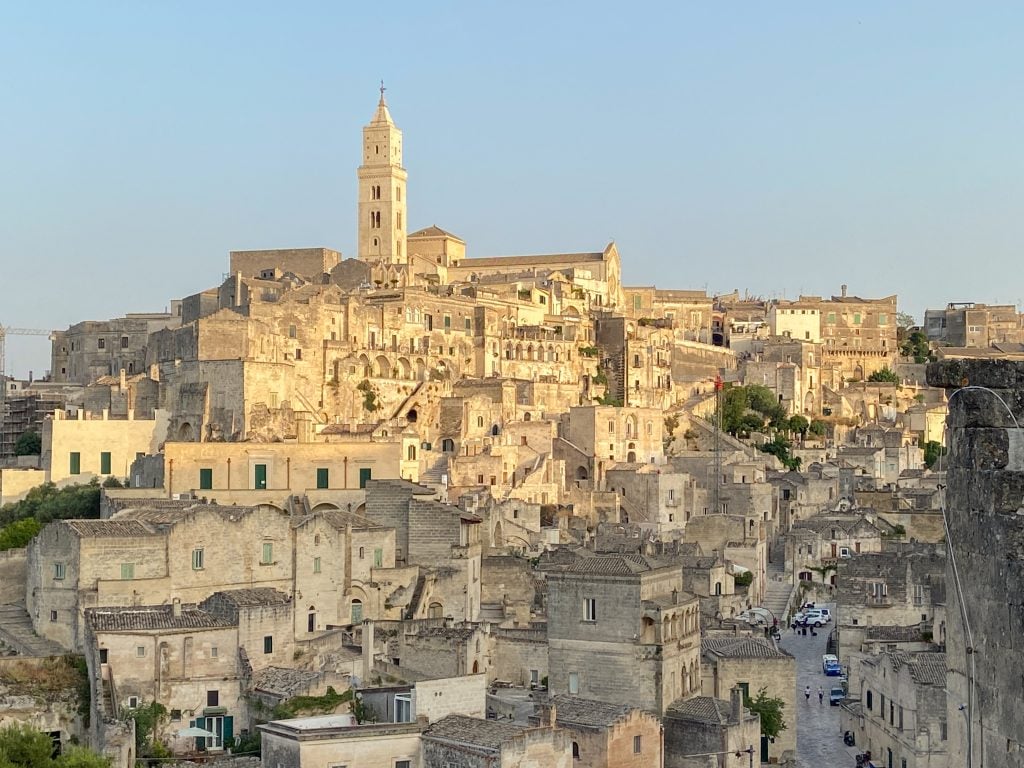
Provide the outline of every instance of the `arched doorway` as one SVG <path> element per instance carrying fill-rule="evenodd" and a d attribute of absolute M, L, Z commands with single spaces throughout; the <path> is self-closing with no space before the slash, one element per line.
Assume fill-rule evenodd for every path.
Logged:
<path fill-rule="evenodd" d="M 472 674 L 478 674 L 479 672 L 479 662 L 476 660 L 473 661 L 472 670 Z"/>
<path fill-rule="evenodd" d="M 454 453 L 455 449 L 454 441 L 449 438 L 444 438 L 441 443 L 441 448 L 442 452 L 449 453 Z"/>
<path fill-rule="evenodd" d="M 178 440 L 188 442 L 194 440 L 194 434 L 192 426 L 189 422 L 183 422 L 179 428 L 178 433 Z"/>
<path fill-rule="evenodd" d="M 635 463 L 636 461 L 636 454 L 634 451 L 630 451 L 627 455 L 627 462 L 630 463 Z"/>
<path fill-rule="evenodd" d="M 360 624 L 363 620 L 363 606 L 362 601 L 356 598 L 351 601 L 350 620 L 352 624 Z"/>
<path fill-rule="evenodd" d="M 576 480 L 587 480 L 589 477 L 589 473 L 587 467 L 581 465 L 576 468 L 575 474 Z"/>
<path fill-rule="evenodd" d="M 500 547 L 504 545 L 503 528 L 500 520 L 495 524 L 494 533 L 492 539 L 492 547 Z"/>
<path fill-rule="evenodd" d="M 307 632 L 311 633 L 315 631 L 316 627 L 316 611 L 315 606 L 310 605 L 308 609 L 307 614 Z"/>
<path fill-rule="evenodd" d="M 416 409 L 412 408 L 407 412 L 406 417 L 408 423 L 416 423 L 418 418 L 418 413 Z"/>

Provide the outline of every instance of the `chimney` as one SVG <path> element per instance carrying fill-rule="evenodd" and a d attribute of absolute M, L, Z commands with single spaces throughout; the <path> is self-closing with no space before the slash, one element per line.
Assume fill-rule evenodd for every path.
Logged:
<path fill-rule="evenodd" d="M 557 725 L 557 716 L 556 705 L 552 701 L 548 708 L 547 714 L 547 718 L 545 724 L 553 728 Z"/>
<path fill-rule="evenodd" d="M 842 283 L 841 288 L 841 295 L 842 299 L 847 297 L 847 285 Z"/>
<path fill-rule="evenodd" d="M 177 618 L 181 618 L 181 602 L 180 598 L 173 598 L 172 603 L 172 613 L 173 617 Z"/>
<path fill-rule="evenodd" d="M 362 635 L 362 670 L 363 686 L 367 685 L 369 681 L 373 667 L 374 656 L 375 626 L 373 620 L 369 619 L 363 620 Z"/>
<path fill-rule="evenodd" d="M 743 711 L 743 699 L 741 689 L 737 686 L 730 689 L 731 717 L 731 722 L 736 724 L 741 723 Z"/>

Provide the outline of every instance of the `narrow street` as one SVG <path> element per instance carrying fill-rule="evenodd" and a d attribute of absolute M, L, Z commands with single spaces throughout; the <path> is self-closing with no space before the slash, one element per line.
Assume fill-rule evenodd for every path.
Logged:
<path fill-rule="evenodd" d="M 838 678 L 825 676 L 822 671 L 821 656 L 826 653 L 826 642 L 834 622 L 819 629 L 817 636 L 794 634 L 790 628 L 782 633 L 781 647 L 796 658 L 797 675 L 796 688 L 796 713 L 785 713 L 786 720 L 791 728 L 796 719 L 798 763 L 801 768 L 844 768 L 855 764 L 854 751 L 843 744 L 839 721 L 839 707 L 829 706 L 828 695 L 831 685 L 838 685 Z M 824 701 L 819 705 L 818 696 L 819 686 L 824 690 Z M 811 698 L 807 702 L 804 690 L 809 685 L 811 689 Z"/>

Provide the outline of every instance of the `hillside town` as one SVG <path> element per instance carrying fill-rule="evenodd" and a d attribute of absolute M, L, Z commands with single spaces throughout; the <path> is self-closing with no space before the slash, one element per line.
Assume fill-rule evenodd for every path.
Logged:
<path fill-rule="evenodd" d="M 412 230 L 417 188 L 403 166 L 403 137 L 382 89 L 358 144 L 357 254 L 324 246 L 232 251 L 215 271 L 224 278 L 169 301 L 166 312 L 130 313 L 49 331 L 51 368 L 39 378 L 2 377 L 0 450 L 0 723 L 44 734 L 57 754 L 86 747 L 116 768 L 191 762 L 263 768 L 603 768 L 886 765 L 890 768 L 951 768 L 982 749 L 991 767 L 1023 765 L 1020 629 L 1020 560 L 986 564 L 996 540 L 1019 550 L 1024 317 L 1015 306 L 952 302 L 915 318 L 902 311 L 897 295 L 861 297 L 853 276 L 832 295 L 769 299 L 741 289 L 720 296 L 686 286 L 631 285 L 629 256 L 613 242 L 592 241 L 572 253 L 480 255 L 458 235 L 435 224 Z"/>

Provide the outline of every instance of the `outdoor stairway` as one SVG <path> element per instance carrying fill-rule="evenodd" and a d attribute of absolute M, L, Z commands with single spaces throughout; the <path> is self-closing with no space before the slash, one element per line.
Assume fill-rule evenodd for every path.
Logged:
<path fill-rule="evenodd" d="M 447 455 L 442 455 L 433 465 L 419 475 L 419 483 L 427 485 L 442 485 L 443 476 L 449 474 L 449 459 Z"/>
<path fill-rule="evenodd" d="M 409 620 L 413 619 L 420 604 L 425 586 L 425 576 L 421 573 L 418 577 L 416 585 L 411 599 L 408 605 L 405 618 Z"/>
<path fill-rule="evenodd" d="M 0 604 L 0 641 L 9 648 L 21 655 L 30 656 L 47 656 L 64 654 L 65 650 L 57 643 L 39 636 L 33 630 L 31 619 L 23 603 Z"/>
<path fill-rule="evenodd" d="M 773 613 L 782 625 L 785 619 L 785 611 L 793 589 L 791 584 L 787 579 L 783 562 L 771 562 L 767 564 L 765 592 L 762 605 Z"/>

